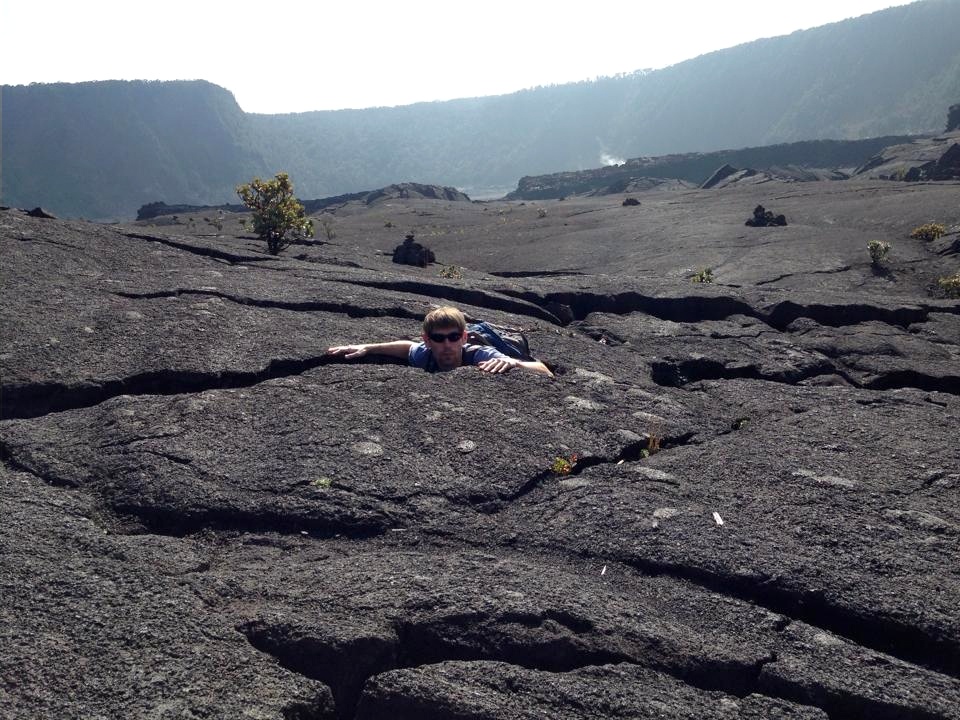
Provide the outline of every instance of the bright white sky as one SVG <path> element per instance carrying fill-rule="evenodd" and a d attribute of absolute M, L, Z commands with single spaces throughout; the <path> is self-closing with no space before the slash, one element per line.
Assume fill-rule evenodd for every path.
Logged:
<path fill-rule="evenodd" d="M 593 0 L 565 3 L 554 0 L 443 0 L 315 0 L 152 0 L 0 0 L 0 84 L 118 79 L 205 79 L 229 89 L 247 112 L 276 113 L 407 104 L 417 102 L 508 93 L 533 86 L 568 82 L 648 68 L 661 68 L 707 52 L 854 17 L 907 2 L 892 0 L 717 0 Z"/>

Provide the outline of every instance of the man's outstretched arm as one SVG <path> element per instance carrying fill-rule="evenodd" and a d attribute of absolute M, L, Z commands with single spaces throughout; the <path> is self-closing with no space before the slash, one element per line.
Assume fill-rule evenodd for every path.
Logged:
<path fill-rule="evenodd" d="M 408 359 L 410 349 L 417 343 L 407 340 L 396 340 L 391 342 L 345 345 L 329 347 L 325 354 L 341 356 L 345 359 L 357 359 L 369 354 L 385 355 L 403 359 Z"/>
<path fill-rule="evenodd" d="M 477 367 L 482 371 L 492 373 L 503 373 L 515 368 L 536 372 L 551 377 L 555 376 L 544 363 L 540 361 L 522 361 L 518 359 L 503 357 L 497 357 L 477 363 Z"/>

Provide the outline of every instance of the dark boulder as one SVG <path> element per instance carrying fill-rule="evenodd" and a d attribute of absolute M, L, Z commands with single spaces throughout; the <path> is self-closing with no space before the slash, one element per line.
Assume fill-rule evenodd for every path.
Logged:
<path fill-rule="evenodd" d="M 639 206 L 641 203 L 636 198 L 628 197 L 622 201 L 622 206 Z"/>
<path fill-rule="evenodd" d="M 31 210 L 27 211 L 27 215 L 35 218 L 48 219 L 56 219 L 56 216 L 45 211 L 39 206 Z"/>
<path fill-rule="evenodd" d="M 960 143 L 954 143 L 944 152 L 931 169 L 929 173 L 930 179 L 937 180 L 945 180 L 960 179 Z"/>
<path fill-rule="evenodd" d="M 406 235 L 404 242 L 395 248 L 393 254 L 393 261 L 394 263 L 425 267 L 429 264 L 435 262 L 435 255 L 430 249 L 414 241 L 413 233 Z"/>
<path fill-rule="evenodd" d="M 785 216 L 781 214 L 776 216 L 770 211 L 766 210 L 762 205 L 758 205 L 753 212 L 753 217 L 744 222 L 746 226 L 757 227 L 780 226 L 786 226 L 787 222 Z"/>

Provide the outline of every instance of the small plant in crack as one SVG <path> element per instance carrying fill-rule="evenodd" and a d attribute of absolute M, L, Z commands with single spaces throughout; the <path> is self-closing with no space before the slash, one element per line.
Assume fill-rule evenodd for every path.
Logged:
<path fill-rule="evenodd" d="M 658 422 L 652 421 L 648 426 L 645 436 L 645 446 L 639 450 L 639 455 L 640 459 L 645 459 L 657 453 L 662 449 L 663 433 L 662 425 Z"/>
<path fill-rule="evenodd" d="M 648 435 L 646 451 L 648 456 L 656 453 L 661 450 L 662 437 L 658 434 L 652 433 Z"/>
<path fill-rule="evenodd" d="M 945 234 L 946 230 L 944 225 L 937 223 L 929 223 L 916 227 L 910 234 L 911 238 L 923 241 L 931 241 L 936 240 Z"/>
<path fill-rule="evenodd" d="M 576 454 L 572 454 L 567 458 L 560 456 L 555 457 L 551 465 L 551 471 L 557 475 L 566 475 L 571 473 L 578 460 L 578 456 Z"/>
<path fill-rule="evenodd" d="M 709 267 L 701 269 L 691 277 L 691 282 L 703 284 L 704 283 L 714 283 L 713 269 Z"/>
<path fill-rule="evenodd" d="M 332 483 L 332 479 L 328 477 L 322 476 L 310 481 L 311 486 L 317 489 L 327 489 L 331 487 Z"/>
<path fill-rule="evenodd" d="M 750 419 L 749 417 L 742 417 L 734 420 L 731 424 L 731 430 L 739 430 L 746 426 L 749 423 Z"/>

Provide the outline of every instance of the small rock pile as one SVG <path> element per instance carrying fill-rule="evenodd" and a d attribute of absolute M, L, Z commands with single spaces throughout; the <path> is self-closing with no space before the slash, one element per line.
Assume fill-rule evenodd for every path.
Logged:
<path fill-rule="evenodd" d="M 744 222 L 746 226 L 757 227 L 780 226 L 787 226 L 786 217 L 782 214 L 776 216 L 770 211 L 766 210 L 762 205 L 758 205 L 753 212 L 753 217 Z"/>
<path fill-rule="evenodd" d="M 394 250 L 392 259 L 394 263 L 425 267 L 429 264 L 435 262 L 435 256 L 432 250 L 414 241 L 414 234 L 411 233 L 406 235 L 403 243 L 397 246 Z"/>

